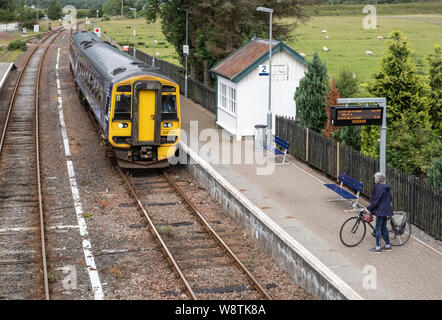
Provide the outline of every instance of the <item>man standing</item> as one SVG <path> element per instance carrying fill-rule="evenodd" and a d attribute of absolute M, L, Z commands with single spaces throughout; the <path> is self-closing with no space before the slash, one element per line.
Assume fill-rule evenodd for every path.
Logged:
<path fill-rule="evenodd" d="M 391 203 L 392 201 L 392 197 L 390 191 L 390 185 L 385 184 L 386 178 L 382 173 L 379 172 L 374 175 L 375 187 L 372 194 L 371 201 L 370 205 L 366 209 L 366 211 L 371 211 L 376 217 L 376 247 L 370 250 L 371 251 L 377 253 L 381 253 L 382 250 L 388 251 L 392 250 L 389 237 L 389 233 L 387 227 L 387 217 L 393 216 L 393 211 Z M 385 242 L 385 247 L 381 248 L 381 236 Z"/>

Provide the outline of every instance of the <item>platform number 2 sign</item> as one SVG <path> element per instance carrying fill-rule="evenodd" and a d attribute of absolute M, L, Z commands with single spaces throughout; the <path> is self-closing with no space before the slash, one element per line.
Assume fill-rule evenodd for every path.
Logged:
<path fill-rule="evenodd" d="M 259 65 L 259 76 L 268 76 L 269 74 L 269 69 L 268 65 Z"/>

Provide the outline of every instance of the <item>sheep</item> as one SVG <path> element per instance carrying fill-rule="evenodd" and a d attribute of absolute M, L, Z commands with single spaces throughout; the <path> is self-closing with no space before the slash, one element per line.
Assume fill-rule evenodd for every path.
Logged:
<path fill-rule="evenodd" d="M 306 54 L 301 52 L 300 55 L 301 56 L 305 58 L 306 56 Z"/>
<path fill-rule="evenodd" d="M 327 33 L 327 30 L 322 30 L 321 33 Z"/>
<path fill-rule="evenodd" d="M 383 38 L 383 36 L 377 36 L 378 41 L 379 40 L 382 40 Z"/>
<path fill-rule="evenodd" d="M 322 50 L 326 52 L 330 50 L 328 48 L 324 46 L 323 48 L 322 46 Z"/>
<path fill-rule="evenodd" d="M 365 54 L 369 56 L 372 56 L 373 54 L 374 53 L 368 50 L 364 52 L 366 53 Z"/>
<path fill-rule="evenodd" d="M 326 37 L 325 35 L 325 39 L 329 39 L 329 38 L 328 34 Z"/>

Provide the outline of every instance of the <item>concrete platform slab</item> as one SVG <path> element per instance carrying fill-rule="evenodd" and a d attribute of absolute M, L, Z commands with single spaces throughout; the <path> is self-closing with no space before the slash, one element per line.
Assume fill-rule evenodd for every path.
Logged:
<path fill-rule="evenodd" d="M 13 63 L 6 62 L 8 63 L 2 62 L 0 62 L 0 90 L 1 90 L 6 82 L 7 79 L 11 70 L 12 70 L 13 64 Z"/>

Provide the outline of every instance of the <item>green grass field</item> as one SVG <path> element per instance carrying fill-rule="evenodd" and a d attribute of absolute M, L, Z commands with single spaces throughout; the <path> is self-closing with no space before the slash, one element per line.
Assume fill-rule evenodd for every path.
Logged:
<path fill-rule="evenodd" d="M 126 19 L 124 20 L 115 19 L 108 21 L 102 21 L 97 24 L 102 30 L 114 39 L 121 45 L 129 45 L 133 48 L 133 37 L 134 19 Z M 153 54 L 153 24 L 148 24 L 145 18 L 138 18 L 136 22 L 137 35 L 136 40 L 137 44 L 136 49 L 151 55 Z M 161 31 L 161 23 L 157 22 L 155 26 L 155 40 L 157 41 L 155 48 L 156 57 L 163 60 L 179 65 L 178 56 L 173 45 L 168 43 Z M 91 29 L 92 24 L 89 28 Z"/>
<path fill-rule="evenodd" d="M 377 29 L 364 29 L 362 25 L 364 17 L 361 5 L 349 6 L 321 6 L 320 15 L 312 17 L 308 22 L 299 24 L 294 32 L 295 40 L 287 42 L 292 48 L 307 55 L 307 59 L 311 59 L 314 52 L 318 52 L 322 60 L 326 62 L 329 75 L 335 78 L 342 68 L 347 68 L 356 74 L 357 78 L 362 82 L 369 81 L 376 72 L 389 41 L 389 36 L 392 31 L 399 30 L 406 36 L 411 47 L 415 52 L 415 59 L 424 65 L 424 71 L 428 70 L 426 59 L 429 54 L 433 53 L 435 43 L 442 44 L 442 14 L 435 14 L 442 11 L 442 2 L 434 3 L 421 3 L 394 5 L 376 5 L 378 14 L 377 19 Z M 133 45 L 133 19 L 104 21 L 99 23 L 101 29 L 121 44 Z M 141 18 L 137 20 L 137 49 L 152 55 L 152 37 L 153 25 L 146 23 L 145 19 Z M 157 22 L 156 27 L 156 38 L 158 42 L 155 50 L 160 53 L 158 57 L 169 62 L 179 65 L 178 56 L 173 46 L 168 44 L 161 32 L 161 23 Z M 366 50 L 373 52 L 372 57 L 365 54 Z M 328 48 L 328 53 L 321 50 L 324 46 Z M 432 10 L 433 14 L 420 14 Z M 378 40 L 376 36 L 383 36 L 384 40 Z M 326 34 L 320 32 L 324 29 L 328 30 Z M 328 11 L 329 16 L 321 16 Z M 398 15 L 385 15 L 396 12 Z M 329 39 L 324 39 L 327 34 Z"/>
<path fill-rule="evenodd" d="M 12 41 L 17 40 L 21 40 L 25 41 L 31 37 L 48 31 L 49 22 L 53 29 L 61 25 L 58 21 L 40 21 L 40 32 L 37 33 L 33 32 L 33 29 L 28 29 L 25 37 L 23 37 L 21 32 L 15 33 L 9 33 L 13 38 L 6 40 L 0 40 L 0 62 L 12 62 L 16 60 L 24 51 L 18 50 L 7 50 L 7 45 Z"/>
<path fill-rule="evenodd" d="M 378 29 L 364 29 L 362 23 L 364 15 L 359 16 L 322 16 L 313 18 L 305 24 L 301 23 L 295 31 L 296 40 L 287 43 L 296 51 L 305 53 L 310 61 L 314 52 L 318 52 L 322 60 L 326 62 L 329 75 L 336 76 L 342 68 L 347 68 L 355 73 L 361 81 L 368 81 L 377 70 L 388 44 L 390 33 L 395 30 L 400 30 L 406 37 L 411 47 L 415 52 L 415 59 L 423 62 L 425 66 L 424 71 L 428 70 L 426 58 L 429 54 L 434 53 L 434 43 L 442 44 L 442 15 L 377 16 Z M 364 52 L 368 50 L 374 53 L 368 57 Z M 378 40 L 376 36 L 383 36 L 384 40 Z M 324 46 L 328 48 L 328 52 L 321 50 Z M 327 29 L 326 34 L 320 32 Z M 324 39 L 327 34 L 330 39 Z"/>

